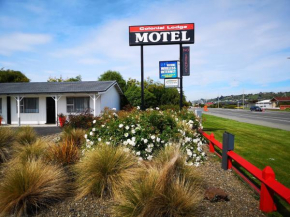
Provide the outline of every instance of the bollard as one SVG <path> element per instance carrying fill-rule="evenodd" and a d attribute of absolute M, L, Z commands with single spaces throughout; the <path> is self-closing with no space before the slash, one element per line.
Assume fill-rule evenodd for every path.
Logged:
<path fill-rule="evenodd" d="M 213 142 L 212 144 L 211 140 L 214 139 L 214 134 L 212 133 L 210 134 L 209 147 L 209 151 L 212 153 L 214 153 L 215 149 L 214 148 Z"/>
<path fill-rule="evenodd" d="M 272 212 L 277 210 L 276 206 L 273 199 L 274 199 L 274 195 L 273 191 L 266 186 L 262 181 L 261 183 L 260 202 L 260 210 L 264 212 Z M 269 166 L 267 166 L 263 169 L 262 174 L 263 179 L 268 180 L 275 180 L 275 174 L 271 167 Z"/>
<path fill-rule="evenodd" d="M 222 158 L 222 167 L 224 170 L 231 169 L 232 167 L 232 161 L 228 156 L 228 151 L 233 150 L 234 150 L 234 135 L 227 132 L 224 132 L 223 137 Z"/>

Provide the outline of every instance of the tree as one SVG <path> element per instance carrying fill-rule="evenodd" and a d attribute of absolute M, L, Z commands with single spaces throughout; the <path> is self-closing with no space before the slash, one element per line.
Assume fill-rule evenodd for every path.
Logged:
<path fill-rule="evenodd" d="M 18 71 L 10 70 L 11 69 L 4 70 L 6 69 L 2 68 L 0 70 L 0 83 L 11 82 L 28 82 L 30 81 L 22 72 Z"/>
<path fill-rule="evenodd" d="M 59 78 L 53 77 L 55 78 L 51 77 L 48 77 L 50 78 L 46 81 L 51 82 L 75 82 L 82 81 L 81 75 L 78 75 L 78 76 L 70 78 L 68 78 L 64 80 L 61 75 Z"/>
<path fill-rule="evenodd" d="M 115 71 L 107 70 L 109 71 L 104 72 L 98 79 L 98 81 L 111 81 L 116 80 L 123 92 L 127 91 L 126 90 L 126 82 L 123 77 L 119 72 Z"/>

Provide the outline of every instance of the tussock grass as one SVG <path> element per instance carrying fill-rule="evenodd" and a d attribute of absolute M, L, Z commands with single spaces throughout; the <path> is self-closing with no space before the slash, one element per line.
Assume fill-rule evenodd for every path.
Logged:
<path fill-rule="evenodd" d="M 43 158 L 44 154 L 45 155 L 48 144 L 47 142 L 41 139 L 37 139 L 35 142 L 30 145 L 31 144 L 21 145 L 17 144 L 14 146 L 14 150 L 13 157 L 15 160 L 19 160 L 23 163 L 34 159 L 35 160 Z"/>
<path fill-rule="evenodd" d="M 85 130 L 81 129 L 67 128 L 65 128 L 61 136 L 62 141 L 73 141 L 76 146 L 80 148 L 84 143 L 85 141 L 84 134 L 85 136 Z"/>
<path fill-rule="evenodd" d="M 122 192 L 122 194 L 118 199 L 117 204 L 114 209 L 117 216 L 121 216 L 158 217 L 168 216 L 169 217 L 194 216 L 198 214 L 196 210 L 197 207 L 203 198 L 203 191 L 201 185 L 201 178 L 195 169 L 186 165 L 184 160 L 185 156 L 180 152 L 178 148 L 172 147 L 160 152 L 157 156 L 159 158 L 148 168 L 141 173 L 138 179 L 127 185 Z"/>
<path fill-rule="evenodd" d="M 138 168 L 138 164 L 136 158 L 130 153 L 125 152 L 122 147 L 116 147 L 109 145 L 102 144 L 97 146 L 95 150 L 90 151 L 86 152 L 85 156 L 76 165 L 75 169 L 77 178 L 76 177 L 76 181 L 78 188 L 78 194 L 77 199 L 78 199 L 91 193 L 97 196 L 102 198 L 109 197 L 113 198 L 118 195 L 122 186 L 126 183 L 130 182 L 135 176 L 137 172 Z"/>
<path fill-rule="evenodd" d="M 4 175 L 0 182 L 0 216 L 5 216 L 12 215 L 17 216 L 28 215 L 36 212 L 37 208 L 46 207 L 57 201 L 59 201 L 65 197 L 68 194 L 65 174 L 60 167 L 52 165 L 48 165 L 39 160 L 32 160 L 24 163 L 19 162 L 14 164 L 8 164 L 8 168 L 4 169 Z"/>
<path fill-rule="evenodd" d="M 9 128 L 5 127 L 0 127 L 0 163 L 6 162 L 8 159 L 10 154 L 11 148 L 12 145 L 15 139 L 15 134 L 13 130 Z"/>
<path fill-rule="evenodd" d="M 51 143 L 47 150 L 46 157 L 46 161 L 50 162 L 54 162 L 60 164 L 64 166 L 71 164 L 72 164 L 78 161 L 80 157 L 80 152 L 79 148 L 75 145 L 73 140 L 64 140 L 57 144 L 53 143 Z"/>
<path fill-rule="evenodd" d="M 36 133 L 33 128 L 29 126 L 24 126 L 26 127 L 20 127 L 17 131 L 16 141 L 21 145 L 25 145 L 34 143 L 36 141 L 37 137 Z"/>

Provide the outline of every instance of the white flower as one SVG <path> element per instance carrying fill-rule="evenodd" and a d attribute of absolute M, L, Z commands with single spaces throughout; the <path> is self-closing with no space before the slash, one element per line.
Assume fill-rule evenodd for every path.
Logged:
<path fill-rule="evenodd" d="M 156 110 L 159 110 L 159 107 L 156 107 Z"/>
<path fill-rule="evenodd" d="M 135 141 L 136 139 L 136 137 L 132 137 L 132 141 Z"/>
<path fill-rule="evenodd" d="M 148 141 L 147 139 L 144 139 L 144 140 L 145 145 Z"/>
<path fill-rule="evenodd" d="M 105 125 L 101 125 L 102 128 L 106 126 Z"/>
<path fill-rule="evenodd" d="M 162 143 L 164 143 L 163 139 L 161 142 Z"/>
<path fill-rule="evenodd" d="M 98 138 L 99 143 L 101 140 L 101 138 Z"/>
<path fill-rule="evenodd" d="M 195 166 L 197 167 L 201 164 L 199 162 L 195 162 L 194 165 Z"/>
<path fill-rule="evenodd" d="M 119 128 L 122 128 L 123 126 L 123 124 L 119 124 Z"/>
<path fill-rule="evenodd" d="M 126 133 L 123 135 L 127 138 L 129 134 L 127 133 Z"/>
<path fill-rule="evenodd" d="M 87 134 L 86 135 L 85 133 L 84 138 L 87 138 Z"/>
<path fill-rule="evenodd" d="M 134 129 L 131 131 L 134 135 L 135 134 L 135 130 Z"/>
<path fill-rule="evenodd" d="M 189 163 L 186 162 L 185 164 L 189 166 L 192 166 L 193 164 L 193 162 L 189 162 Z"/>
<path fill-rule="evenodd" d="M 125 129 L 128 130 L 129 130 L 129 126 L 126 126 Z"/>
<path fill-rule="evenodd" d="M 157 142 L 160 142 L 160 138 L 158 136 L 156 139 Z"/>
<path fill-rule="evenodd" d="M 107 145 L 111 144 L 109 143 L 111 142 L 106 142 Z"/>
<path fill-rule="evenodd" d="M 151 138 L 153 141 L 155 139 L 155 135 L 152 135 Z"/>
<path fill-rule="evenodd" d="M 93 136 L 94 134 L 94 132 L 90 132 L 90 135 Z"/>
<path fill-rule="evenodd" d="M 175 118 L 175 121 L 178 121 L 178 118 Z"/>
<path fill-rule="evenodd" d="M 116 108 L 112 108 L 113 111 L 116 111 Z"/>
<path fill-rule="evenodd" d="M 154 156 L 150 155 L 146 158 L 150 161 L 151 161 L 153 157 Z"/>
<path fill-rule="evenodd" d="M 140 106 L 137 106 L 137 110 L 140 110 Z"/>
<path fill-rule="evenodd" d="M 133 126 L 135 125 L 131 125 L 131 128 L 135 127 Z"/>
<path fill-rule="evenodd" d="M 96 131 L 96 128 L 92 128 L 92 131 Z"/>
<path fill-rule="evenodd" d="M 201 155 L 204 156 L 205 156 L 205 152 L 202 152 Z"/>
<path fill-rule="evenodd" d="M 93 120 L 93 124 L 97 123 L 96 122 L 96 120 Z"/>
<path fill-rule="evenodd" d="M 141 156 L 139 155 L 141 154 L 139 150 L 137 153 L 136 151 L 136 155 L 139 156 Z"/>

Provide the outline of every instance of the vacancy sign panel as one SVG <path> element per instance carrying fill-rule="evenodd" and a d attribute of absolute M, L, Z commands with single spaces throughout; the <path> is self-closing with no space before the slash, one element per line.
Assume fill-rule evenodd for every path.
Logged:
<path fill-rule="evenodd" d="M 183 24 L 167 24 L 153 25 L 133 26 L 129 26 L 129 46 L 151 45 L 155 45 L 176 44 L 194 44 L 194 23 L 185 23 Z"/>
<path fill-rule="evenodd" d="M 164 79 L 164 84 L 165 88 L 179 88 L 179 79 Z"/>

